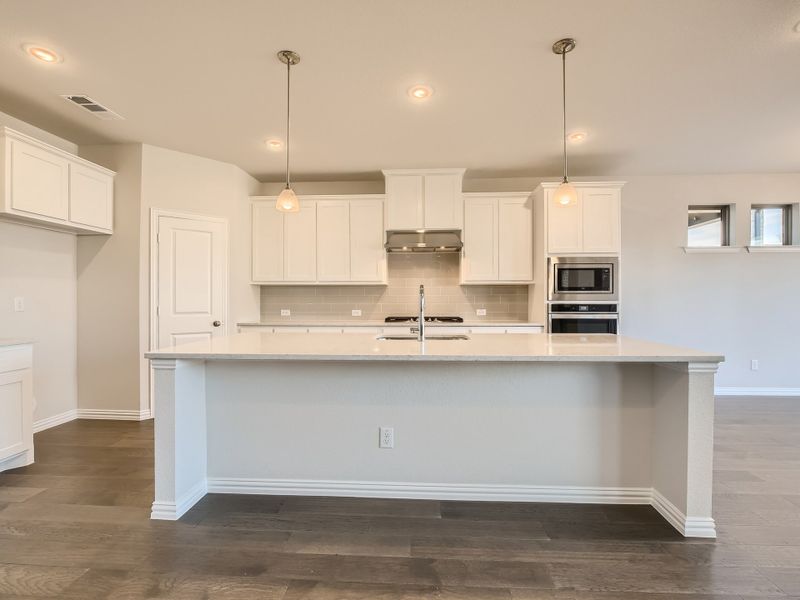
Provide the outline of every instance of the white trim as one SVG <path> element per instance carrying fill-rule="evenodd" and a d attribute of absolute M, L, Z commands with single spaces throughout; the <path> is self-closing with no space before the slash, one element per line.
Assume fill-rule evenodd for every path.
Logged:
<path fill-rule="evenodd" d="M 154 501 L 151 508 L 151 519 L 160 520 L 177 520 L 182 516 L 207 494 L 207 485 L 206 480 L 202 480 L 174 503 Z"/>
<path fill-rule="evenodd" d="M 300 200 L 317 201 L 357 200 L 370 200 L 381 201 L 385 200 L 385 194 L 296 194 Z M 278 195 L 258 195 L 249 197 L 250 202 L 273 202 L 277 199 Z"/>
<path fill-rule="evenodd" d="M 782 397 L 800 397 L 800 387 L 737 387 L 717 386 L 714 392 L 716 396 L 759 396 Z"/>
<path fill-rule="evenodd" d="M 327 496 L 482 501 L 554 502 L 567 503 L 628 504 L 651 504 L 651 488 L 581 487 L 484 484 L 420 483 L 328 480 L 264 479 L 208 478 L 208 492 L 213 493 Z"/>
<path fill-rule="evenodd" d="M 59 414 L 58 414 L 35 421 L 33 425 L 33 432 L 36 433 L 74 420 L 78 418 L 77 413 L 78 413 L 77 409 L 72 409 Z"/>
<path fill-rule="evenodd" d="M 152 413 L 148 410 L 130 410 L 108 409 L 90 409 L 80 408 L 76 411 L 77 415 L 76 418 L 81 419 L 104 420 L 132 420 L 137 421 L 146 420 L 152 418 Z"/>
<path fill-rule="evenodd" d="M 592 180 L 578 181 L 570 178 L 570 182 L 575 188 L 588 187 L 601 187 L 622 188 L 628 181 L 604 181 Z M 537 188 L 540 187 L 545 190 L 551 190 L 556 188 L 561 185 L 562 181 L 561 179 L 554 181 L 542 181 Z"/>
<path fill-rule="evenodd" d="M 674 527 L 685 537 L 710 538 L 716 538 L 716 529 L 715 522 L 713 518 L 688 517 L 657 490 L 653 489 L 651 505 Z"/>
<path fill-rule="evenodd" d="M 740 253 L 744 251 L 744 247 L 736 246 L 727 246 L 705 247 L 698 247 L 684 246 L 683 249 L 685 253 L 689 254 L 693 253 L 702 254 L 710 254 L 721 253 L 725 254 L 734 253 Z"/>
<path fill-rule="evenodd" d="M 800 252 L 800 246 L 796 245 L 783 245 L 779 246 L 747 246 L 746 249 L 748 253 L 793 253 Z"/>

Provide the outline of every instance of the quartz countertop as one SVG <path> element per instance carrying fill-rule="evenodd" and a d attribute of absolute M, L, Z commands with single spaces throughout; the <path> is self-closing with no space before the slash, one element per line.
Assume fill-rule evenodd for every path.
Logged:
<path fill-rule="evenodd" d="M 277 333 L 253 331 L 155 350 L 144 354 L 149 359 L 245 360 L 334 361 L 509 362 L 551 362 L 682 363 L 691 362 L 720 363 L 725 358 L 721 355 L 620 336 L 596 334 L 590 335 L 566 334 L 482 334 L 471 336 L 466 340 L 428 340 L 423 344 L 413 340 L 378 340 L 374 334 L 353 333 L 344 335 L 325 333 L 311 333 L 301 336 L 291 333 Z"/>
<path fill-rule="evenodd" d="M 34 340 L 23 338 L 0 338 L 0 347 L 3 347 L 21 345 L 32 344 Z"/>
<path fill-rule="evenodd" d="M 321 322 L 317 321 L 281 321 L 253 322 L 242 322 L 235 324 L 240 327 L 359 327 L 408 327 L 417 325 L 412 322 L 399 322 L 387 323 L 382 320 L 334 320 Z M 426 327 L 544 327 L 541 323 L 514 321 L 466 321 L 462 323 L 426 323 Z"/>

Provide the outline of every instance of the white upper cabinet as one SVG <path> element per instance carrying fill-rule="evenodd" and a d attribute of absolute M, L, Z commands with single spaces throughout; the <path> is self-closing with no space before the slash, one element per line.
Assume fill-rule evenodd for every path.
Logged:
<path fill-rule="evenodd" d="M 317 269 L 316 225 L 317 227 L 316 202 L 310 201 L 301 202 L 300 211 L 295 213 L 285 213 L 284 218 L 284 280 L 292 282 L 311 282 L 316 281 Z"/>
<path fill-rule="evenodd" d="M 32 225 L 78 233 L 98 234 L 111 233 L 113 228 L 113 172 L 49 145 L 7 128 L 2 128 L 2 151 L 3 173 L 2 200 L 0 204 L 0 213 L 4 218 Z"/>
<path fill-rule="evenodd" d="M 577 203 L 564 206 L 553 199 L 553 191 L 558 184 L 544 184 L 544 200 L 546 207 L 547 229 L 547 250 L 550 255 L 569 254 L 619 254 L 621 242 L 620 237 L 620 204 L 622 183 L 578 183 L 574 184 L 578 192 Z"/>
<path fill-rule="evenodd" d="M 533 225 L 532 202 L 528 193 L 509 193 L 505 194 L 466 194 L 464 201 L 464 246 L 461 265 L 461 283 L 521 284 L 533 282 Z"/>
<path fill-rule="evenodd" d="M 445 169 L 411 170 L 383 170 L 386 180 L 386 230 L 439 229 L 463 229 L 463 211 L 462 184 L 464 169 Z"/>
<path fill-rule="evenodd" d="M 275 198 L 254 198 L 252 204 L 252 282 L 262 284 L 386 284 L 386 255 L 383 247 L 384 233 L 383 196 L 315 196 L 300 198 L 300 213 L 281 213 L 274 208 Z"/>

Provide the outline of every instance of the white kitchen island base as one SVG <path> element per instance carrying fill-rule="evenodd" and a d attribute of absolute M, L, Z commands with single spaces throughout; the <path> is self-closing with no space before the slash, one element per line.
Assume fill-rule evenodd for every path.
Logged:
<path fill-rule="evenodd" d="M 686 537 L 715 537 L 715 527 L 711 512 L 713 431 L 713 377 L 721 357 L 611 336 L 485 335 L 478 340 L 443 342 L 376 341 L 372 335 L 300 335 L 252 333 L 149 353 L 155 371 L 156 496 L 151 517 L 176 520 L 208 492 L 505 501 L 651 504 Z M 378 448 L 378 427 L 394 427 L 395 448 Z"/>

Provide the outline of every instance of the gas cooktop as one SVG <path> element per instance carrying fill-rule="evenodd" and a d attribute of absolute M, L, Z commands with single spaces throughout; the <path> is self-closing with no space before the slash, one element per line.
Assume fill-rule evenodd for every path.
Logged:
<path fill-rule="evenodd" d="M 426 323 L 463 323 L 463 318 L 456 316 L 426 316 L 424 319 Z M 389 316 L 385 318 L 385 323 L 414 323 L 418 322 L 418 316 Z"/>

